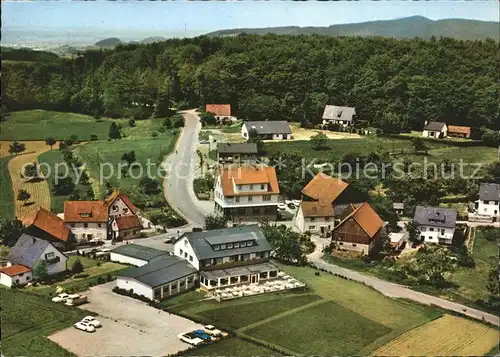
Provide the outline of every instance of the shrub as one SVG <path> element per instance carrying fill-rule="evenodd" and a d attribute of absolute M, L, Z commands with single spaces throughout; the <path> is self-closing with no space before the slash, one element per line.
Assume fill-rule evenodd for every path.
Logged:
<path fill-rule="evenodd" d="M 79 259 L 76 259 L 74 263 L 72 264 L 71 271 L 74 274 L 78 274 L 82 272 L 83 272 L 84 268 L 82 264 Z"/>

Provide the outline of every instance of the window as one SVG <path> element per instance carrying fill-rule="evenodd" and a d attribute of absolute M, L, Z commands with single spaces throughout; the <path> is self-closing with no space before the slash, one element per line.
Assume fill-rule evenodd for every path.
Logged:
<path fill-rule="evenodd" d="M 100 223 L 98 223 L 97 226 L 99 228 L 101 228 L 102 224 Z"/>
<path fill-rule="evenodd" d="M 353 243 L 352 246 L 352 247 L 356 247 L 358 245 Z"/>
<path fill-rule="evenodd" d="M 53 252 L 48 252 L 50 253 L 46 253 L 45 256 L 45 260 L 49 260 L 54 258 L 55 257 L 55 253 Z"/>
<path fill-rule="evenodd" d="M 187 258 L 188 256 L 187 252 L 184 252 L 184 258 L 188 259 Z"/>
<path fill-rule="evenodd" d="M 228 243 L 227 245 L 227 249 L 232 249 L 233 248 L 233 244 L 232 243 Z"/>
<path fill-rule="evenodd" d="M 265 185 L 263 184 L 260 185 L 261 190 L 264 190 L 265 189 Z"/>
<path fill-rule="evenodd" d="M 426 236 L 422 235 L 420 236 L 421 240 L 424 240 L 426 238 L 424 237 Z"/>
<path fill-rule="evenodd" d="M 238 191 L 242 189 L 242 185 L 237 185 L 237 187 Z"/>
<path fill-rule="evenodd" d="M 242 241 L 244 242 L 241 242 L 241 247 L 246 247 L 246 241 Z"/>
<path fill-rule="evenodd" d="M 181 257 L 183 254 L 183 250 L 181 249 L 179 250 Z"/>
<path fill-rule="evenodd" d="M 189 256 L 189 261 L 192 262 L 193 260 L 193 258 L 190 254 Z"/>
<path fill-rule="evenodd" d="M 315 217 L 311 217 L 310 220 L 310 222 L 315 222 Z"/>
<path fill-rule="evenodd" d="M 326 217 L 324 218 L 327 223 L 330 219 L 330 217 Z"/>
<path fill-rule="evenodd" d="M 88 228 L 88 223 L 85 223 L 83 224 L 84 228 Z"/>
<path fill-rule="evenodd" d="M 128 213 L 128 208 L 123 208 L 123 212 L 125 213 Z"/>
<path fill-rule="evenodd" d="M 26 279 L 26 281 L 30 280 L 30 276 L 27 276 Z"/>
<path fill-rule="evenodd" d="M 247 241 L 247 247 L 249 247 L 254 245 L 254 241 Z"/>
<path fill-rule="evenodd" d="M 433 229 L 435 228 L 431 227 L 430 226 L 429 231 L 433 232 L 435 230 Z"/>
<path fill-rule="evenodd" d="M 340 242 L 337 244 L 342 245 L 343 245 L 343 242 Z"/>
<path fill-rule="evenodd" d="M 239 248 L 240 247 L 240 243 L 239 242 L 235 242 L 234 244 L 234 248 Z"/>
<path fill-rule="evenodd" d="M 23 273 L 21 273 L 20 272 L 19 277 L 21 277 L 25 274 Z"/>
<path fill-rule="evenodd" d="M 235 199 L 236 203 L 239 203 L 240 201 L 240 197 L 237 196 Z"/>
<path fill-rule="evenodd" d="M 187 280 L 188 284 L 193 282 L 194 279 L 193 276 L 189 276 Z"/>
<path fill-rule="evenodd" d="M 69 225 L 73 228 L 76 226 L 74 225 L 76 224 L 72 223 Z"/>
<path fill-rule="evenodd" d="M 253 184 L 251 185 L 250 186 L 250 190 L 253 190 L 254 186 Z"/>
<path fill-rule="evenodd" d="M 118 209 L 117 205 L 113 205 L 112 207 L 113 211 L 117 211 Z"/>
<path fill-rule="evenodd" d="M 441 235 L 444 235 L 445 233 L 445 229 L 441 229 Z"/>
<path fill-rule="evenodd" d="M 184 287 L 185 285 L 185 280 L 181 280 L 179 283 L 180 288 L 181 287 Z"/>
<path fill-rule="evenodd" d="M 309 228 L 309 230 L 315 230 L 315 225 L 310 225 Z"/>
<path fill-rule="evenodd" d="M 271 195 L 263 195 L 262 197 L 263 201 L 271 201 Z"/>
<path fill-rule="evenodd" d="M 129 235 L 129 232 L 125 232 L 124 234 L 124 238 L 125 237 Z"/>
<path fill-rule="evenodd" d="M 425 227 L 421 227 L 420 230 L 421 231 L 423 232 L 427 229 Z"/>
<path fill-rule="evenodd" d="M 218 245 L 214 245 L 213 248 L 213 250 L 218 251 L 220 250 L 220 246 Z"/>
<path fill-rule="evenodd" d="M 252 196 L 248 196 L 248 202 L 252 202 L 253 201 L 253 197 Z"/>
<path fill-rule="evenodd" d="M 227 249 L 226 248 L 226 244 L 221 244 L 220 246 L 221 250 Z"/>
<path fill-rule="evenodd" d="M 187 246 L 188 245 L 188 241 L 186 238 L 184 241 L 184 245 Z"/>

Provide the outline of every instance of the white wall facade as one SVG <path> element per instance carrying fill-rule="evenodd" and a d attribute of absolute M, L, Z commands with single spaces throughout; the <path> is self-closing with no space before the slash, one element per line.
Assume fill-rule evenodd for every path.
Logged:
<path fill-rule="evenodd" d="M 267 192 L 268 188 L 268 183 L 249 185 L 237 185 L 233 183 L 233 191 L 239 196 L 225 197 L 222 189 L 220 176 L 218 176 L 215 184 L 214 193 L 214 199 L 216 203 L 223 208 L 228 208 L 268 206 L 272 205 L 277 206 L 278 204 L 278 198 L 279 194 L 271 194 Z M 243 195 L 248 192 L 253 194 L 249 195 Z M 263 194 L 255 194 L 261 192 Z"/>
<path fill-rule="evenodd" d="M 130 209 L 124 202 L 121 198 L 122 197 L 117 197 L 109 207 L 109 216 L 117 217 L 133 215 L 133 213 Z"/>
<path fill-rule="evenodd" d="M 128 290 L 132 289 L 135 294 L 142 295 L 151 300 L 157 299 L 158 300 L 163 299 L 194 288 L 196 283 L 198 280 L 198 273 L 194 273 L 192 274 L 181 278 L 157 287 L 153 288 L 138 281 L 132 278 L 124 277 L 117 277 L 116 282 L 116 286 L 122 289 Z"/>
<path fill-rule="evenodd" d="M 423 130 L 422 136 L 425 137 L 435 138 L 439 138 L 440 134 L 444 135 L 443 136 L 443 138 L 447 137 L 447 128 L 446 126 L 440 131 L 435 131 Z"/>
<path fill-rule="evenodd" d="M 491 201 L 479 200 L 478 206 L 477 213 L 481 215 L 486 215 L 490 217 L 500 217 L 500 200 L 498 201 Z"/>
<path fill-rule="evenodd" d="M 334 229 L 334 217 L 304 217 L 301 206 L 299 209 L 295 218 L 295 224 L 299 229 L 303 233 L 309 231 L 312 233 L 321 233 L 323 227 L 323 232 L 325 233 Z"/>
<path fill-rule="evenodd" d="M 326 125 L 330 123 L 334 124 L 338 124 L 343 126 L 346 127 L 354 125 L 354 120 L 350 121 L 336 120 L 323 119 L 323 125 Z"/>
<path fill-rule="evenodd" d="M 420 238 L 426 243 L 431 243 L 440 244 L 440 240 L 445 244 L 452 244 L 452 239 L 456 228 L 444 228 L 429 226 L 419 225 L 418 229 L 420 232 Z"/>
<path fill-rule="evenodd" d="M 111 261 L 120 263 L 133 265 L 136 266 L 142 266 L 148 263 L 148 261 L 124 255 L 114 252 L 110 252 L 110 259 Z"/>
<path fill-rule="evenodd" d="M 33 280 L 32 273 L 31 271 L 12 276 L 12 277 L 4 273 L 0 273 L 0 284 L 5 286 L 10 287 L 16 283 L 20 285 L 24 285 Z"/>
<path fill-rule="evenodd" d="M 135 294 L 142 295 L 151 300 L 153 300 L 153 288 L 142 283 L 132 278 L 122 277 L 117 277 L 116 282 L 116 286 L 122 289 L 128 290 L 132 289 Z"/>
<path fill-rule="evenodd" d="M 288 140 L 292 138 L 292 134 L 273 134 L 272 137 L 273 140 Z M 248 139 L 249 137 L 249 132 L 246 127 L 247 126 L 243 125 L 241 130 L 241 134 L 243 138 Z M 266 135 L 262 135 L 260 136 L 264 136 Z"/>
<path fill-rule="evenodd" d="M 49 275 L 55 274 L 66 271 L 67 267 L 67 263 L 68 257 L 55 248 L 53 245 L 49 244 L 44 251 L 35 264 L 42 260 L 46 260 L 48 264 L 47 265 Z M 49 263 L 52 259 L 56 257 L 60 258 L 58 262 Z"/>
<path fill-rule="evenodd" d="M 183 237 L 176 242 L 175 241 L 174 248 L 174 255 L 186 260 L 198 270 L 199 270 L 200 266 L 198 258 L 195 253 L 190 243 L 186 237 Z"/>
<path fill-rule="evenodd" d="M 106 240 L 107 238 L 107 223 L 105 222 L 98 223 L 94 222 L 82 223 L 84 222 L 78 222 L 72 223 L 70 222 L 66 224 L 70 229 L 75 236 L 77 242 L 87 242 L 93 239 Z"/>

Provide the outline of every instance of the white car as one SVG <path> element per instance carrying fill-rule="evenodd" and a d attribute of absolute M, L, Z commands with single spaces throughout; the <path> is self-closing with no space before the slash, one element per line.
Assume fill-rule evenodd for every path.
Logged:
<path fill-rule="evenodd" d="M 278 203 L 277 207 L 279 211 L 280 210 L 286 210 L 286 206 L 287 207 L 285 203 Z"/>
<path fill-rule="evenodd" d="M 90 324 L 86 322 L 81 321 L 76 323 L 75 322 L 74 327 L 77 329 L 87 332 L 94 332 L 96 331 L 95 327 Z"/>
<path fill-rule="evenodd" d="M 216 326 L 210 325 L 205 325 L 204 328 L 205 332 L 209 335 L 214 336 L 222 336 L 222 331 L 219 330 L 214 327 Z"/>
<path fill-rule="evenodd" d="M 80 321 L 83 322 L 88 323 L 96 328 L 102 327 L 102 324 L 92 316 L 86 316 Z"/>
<path fill-rule="evenodd" d="M 57 296 L 52 298 L 52 302 L 56 302 L 57 303 L 62 302 L 66 302 L 69 296 L 67 293 L 62 293 L 58 295 Z"/>
<path fill-rule="evenodd" d="M 186 333 L 182 334 L 179 334 L 177 337 L 182 341 L 191 345 L 196 346 L 201 344 L 204 342 L 203 340 L 192 333 Z"/>

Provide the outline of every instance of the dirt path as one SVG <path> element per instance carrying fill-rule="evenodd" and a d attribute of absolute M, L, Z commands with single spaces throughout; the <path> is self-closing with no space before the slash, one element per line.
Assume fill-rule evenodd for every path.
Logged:
<path fill-rule="evenodd" d="M 26 148 L 28 153 L 19 155 L 12 158 L 8 164 L 9 174 L 11 179 L 14 196 L 15 215 L 21 221 L 26 222 L 36 211 L 40 207 L 50 210 L 51 204 L 51 194 L 49 186 L 46 180 L 35 182 L 25 182 L 21 175 L 23 166 L 23 164 L 37 162 L 38 156 L 51 148 L 41 141 L 39 142 L 26 142 Z M 22 201 L 16 200 L 19 189 L 25 189 L 30 193 L 31 197 L 26 206 Z M 5 142 L 2 142 L 2 147 L 1 151 L 3 155 Z M 8 143 L 7 145 L 7 152 L 8 150 Z"/>

